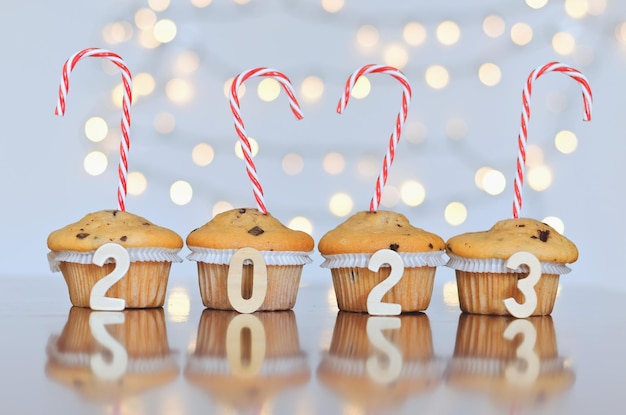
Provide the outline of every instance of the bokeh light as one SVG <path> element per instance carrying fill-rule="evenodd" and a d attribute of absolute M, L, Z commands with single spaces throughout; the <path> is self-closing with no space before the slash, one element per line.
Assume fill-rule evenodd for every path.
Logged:
<path fill-rule="evenodd" d="M 302 172 L 304 165 L 304 160 L 302 156 L 296 153 L 288 153 L 283 157 L 282 162 L 282 167 L 284 172 L 289 175 L 296 175 Z"/>
<path fill-rule="evenodd" d="M 538 191 L 543 191 L 547 189 L 551 186 L 553 177 L 551 169 L 545 165 L 539 165 L 527 169 L 527 180 L 528 184 L 533 190 Z"/>
<path fill-rule="evenodd" d="M 133 77 L 132 83 L 133 94 L 139 96 L 148 96 L 154 91 L 155 87 L 155 81 L 154 77 L 150 74 L 146 72 L 140 72 Z"/>
<path fill-rule="evenodd" d="M 382 193 L 381 198 L 380 204 L 386 208 L 393 208 L 399 203 L 401 199 L 400 190 L 396 187 L 392 185 L 387 184 L 384 188 Z"/>
<path fill-rule="evenodd" d="M 478 73 L 479 78 L 482 83 L 487 86 L 494 86 L 500 83 L 501 77 L 501 70 L 496 64 L 492 63 L 485 63 L 480 66 Z"/>
<path fill-rule="evenodd" d="M 143 30 L 147 30 L 152 29 L 157 20 L 156 13 L 152 10 L 148 8 L 140 8 L 135 12 L 134 19 L 135 24 L 139 29 Z"/>
<path fill-rule="evenodd" d="M 94 151 L 87 154 L 84 159 L 83 164 L 84 169 L 88 174 L 93 176 L 97 176 L 103 173 L 106 169 L 108 164 L 108 160 L 106 155 L 99 151 Z"/>
<path fill-rule="evenodd" d="M 353 87 L 351 91 L 351 96 L 357 99 L 363 99 L 369 95 L 371 89 L 371 85 L 369 79 L 364 75 L 358 78 Z"/>
<path fill-rule="evenodd" d="M 214 151 L 213 147 L 209 144 L 205 143 L 198 143 L 192 150 L 192 161 L 198 166 L 203 167 L 209 165 L 213 161 L 214 157 Z"/>
<path fill-rule="evenodd" d="M 130 23 L 126 22 L 113 22 L 115 23 L 110 23 L 104 26 L 102 30 L 102 37 L 105 42 L 111 45 L 114 45 L 125 42 L 131 39 L 133 35 L 133 28 Z"/>
<path fill-rule="evenodd" d="M 230 92 L 232 84 L 234 80 L 234 76 L 225 81 L 223 88 L 224 94 L 226 98 L 230 98 Z M 246 88 L 245 84 L 241 83 L 237 91 L 237 95 L 238 99 L 240 99 L 244 96 L 246 92 Z"/>
<path fill-rule="evenodd" d="M 170 134 L 175 128 L 176 124 L 176 120 L 173 114 L 168 112 L 160 112 L 155 115 L 154 122 L 154 127 L 157 132 L 161 134 Z"/>
<path fill-rule="evenodd" d="M 506 187 L 506 179 L 503 173 L 495 169 L 491 169 L 485 173 L 482 178 L 482 187 L 484 191 L 491 195 L 497 195 L 502 193 Z"/>
<path fill-rule="evenodd" d="M 185 51 L 177 56 L 174 62 L 174 71 L 179 75 L 188 75 L 196 71 L 200 64 L 200 59 L 197 53 L 193 51 Z"/>
<path fill-rule="evenodd" d="M 191 0 L 191 4 L 195 7 L 200 8 L 204 8 L 209 6 L 212 2 L 212 0 Z"/>
<path fill-rule="evenodd" d="M 136 171 L 132 171 L 134 172 L 129 172 L 127 179 L 127 191 L 129 195 L 137 196 L 142 194 L 146 191 L 147 187 L 147 180 L 144 174 Z"/>
<path fill-rule="evenodd" d="M 447 306 L 452 307 L 459 308 L 459 298 L 458 289 L 456 281 L 446 281 L 443 286 L 443 301 Z"/>
<path fill-rule="evenodd" d="M 270 102 L 275 100 L 279 96 L 281 87 L 279 82 L 272 78 L 265 78 L 258 83 L 257 90 L 257 94 L 260 99 L 266 102 Z"/>
<path fill-rule="evenodd" d="M 576 42 L 574 37 L 571 33 L 565 32 L 557 32 L 552 38 L 552 47 L 555 52 L 561 55 L 569 55 L 574 51 L 576 46 Z"/>
<path fill-rule="evenodd" d="M 440 89 L 444 88 L 449 84 L 450 78 L 448 71 L 444 66 L 440 65 L 431 65 L 426 69 L 425 76 L 425 80 L 428 86 L 434 89 Z"/>
<path fill-rule="evenodd" d="M 408 206 L 414 207 L 420 205 L 424 202 L 426 195 L 424 186 L 419 182 L 415 180 L 407 180 L 403 182 L 400 188 L 400 193 L 402 202 Z"/>
<path fill-rule="evenodd" d="M 256 156 L 259 150 L 259 146 L 257 140 L 251 137 L 247 137 L 248 141 L 250 145 L 251 153 L 253 157 Z M 244 159 L 243 152 L 241 146 L 241 144 L 239 140 L 237 140 L 234 147 L 235 154 L 238 158 L 243 160 Z"/>
<path fill-rule="evenodd" d="M 173 203 L 180 206 L 188 204 L 191 200 L 193 195 L 193 191 L 192 187 L 187 181 L 180 180 L 173 183 L 170 187 L 170 197 Z"/>
<path fill-rule="evenodd" d="M 319 101 L 322 96 L 324 92 L 324 82 L 319 77 L 313 76 L 307 76 L 303 81 L 301 85 L 300 91 L 301 95 L 303 101 L 307 102 L 312 103 Z"/>
<path fill-rule="evenodd" d="M 167 96 L 173 103 L 182 105 L 189 103 L 193 99 L 194 95 L 194 89 L 190 81 L 184 79 L 178 78 L 174 78 L 167 82 L 165 90 Z"/>
<path fill-rule="evenodd" d="M 158 12 L 166 10 L 170 5 L 170 0 L 148 0 L 148 4 L 151 9 Z"/>
<path fill-rule="evenodd" d="M 533 167 L 543 165 L 544 161 L 544 153 L 542 148 L 537 145 L 533 144 L 527 146 L 526 151 L 526 167 Z"/>
<path fill-rule="evenodd" d="M 311 221 L 307 218 L 302 216 L 296 216 L 289 221 L 287 226 L 291 229 L 301 231 L 306 233 L 310 235 L 313 233 L 313 225 Z"/>
<path fill-rule="evenodd" d="M 322 166 L 325 172 L 332 175 L 337 175 L 343 172 L 345 165 L 345 159 L 343 155 L 336 152 L 332 152 L 325 155 L 322 162 Z"/>
<path fill-rule="evenodd" d="M 331 213 L 335 216 L 340 217 L 344 217 L 348 215 L 352 211 L 354 204 L 351 196 L 345 193 L 336 193 L 330 198 L 328 207 Z"/>
<path fill-rule="evenodd" d="M 543 7 L 547 4 L 548 0 L 525 0 L 527 5 L 532 8 L 535 9 L 539 9 Z"/>
<path fill-rule="evenodd" d="M 446 120 L 445 130 L 447 137 L 452 138 L 450 139 L 458 140 L 462 139 L 467 136 L 468 128 L 466 121 L 462 118 L 457 117 L 453 117 Z"/>
<path fill-rule="evenodd" d="M 105 120 L 100 117 L 91 117 L 85 122 L 84 131 L 86 136 L 90 141 L 95 142 L 99 142 L 105 139 L 108 133 L 108 126 Z"/>
<path fill-rule="evenodd" d="M 230 203 L 226 201 L 218 201 L 213 205 L 212 212 L 213 217 L 219 214 L 220 213 L 233 209 L 233 205 Z"/>
<path fill-rule="evenodd" d="M 563 221 L 559 218 L 555 216 L 546 216 L 542 221 L 542 222 L 547 224 L 556 230 L 561 234 L 564 234 L 565 227 Z"/>
<path fill-rule="evenodd" d="M 464 204 L 460 202 L 455 201 L 448 204 L 445 209 L 444 213 L 444 217 L 447 223 L 451 225 L 456 226 L 460 225 L 464 223 L 467 217 L 467 210 Z"/>
<path fill-rule="evenodd" d="M 385 64 L 399 69 L 403 69 L 407 64 L 409 59 L 409 55 L 406 49 L 402 44 L 396 43 L 392 43 L 385 47 L 383 54 L 383 60 Z"/>
<path fill-rule="evenodd" d="M 460 28 L 458 24 L 452 21 L 443 21 L 437 26 L 436 31 L 436 38 L 442 45 L 449 46 L 456 44 L 459 41 L 461 34 Z"/>
<path fill-rule="evenodd" d="M 576 150 L 578 142 L 577 137 L 573 132 L 566 130 L 560 130 L 555 136 L 555 146 L 557 150 L 564 154 L 571 154 Z"/>
<path fill-rule="evenodd" d="M 324 11 L 325 11 L 329 13 L 336 13 L 342 10 L 344 6 L 344 0 L 321 0 L 321 5 Z"/>
<path fill-rule="evenodd" d="M 403 31 L 403 38 L 406 43 L 411 46 L 416 47 L 422 45 L 426 40 L 427 36 L 427 32 L 424 26 L 417 22 L 409 22 L 404 26 Z"/>
<path fill-rule="evenodd" d="M 564 8 L 567 15 L 575 19 L 581 19 L 585 17 L 588 11 L 588 0 L 564 0 Z"/>
<path fill-rule="evenodd" d="M 158 42 L 163 43 L 169 43 L 175 39 L 177 33 L 177 29 L 176 25 L 172 20 L 168 19 L 163 19 L 156 22 L 152 30 L 154 37 Z"/>
<path fill-rule="evenodd" d="M 191 306 L 190 298 L 187 289 L 184 287 L 177 286 L 172 288 L 169 292 L 167 299 L 167 303 L 166 310 L 169 321 L 177 323 L 183 323 L 188 320 Z"/>
<path fill-rule="evenodd" d="M 495 38 L 502 36 L 505 30 L 506 26 L 503 18 L 499 16 L 495 15 L 488 15 L 483 21 L 483 31 L 488 37 Z"/>
<path fill-rule="evenodd" d="M 375 26 L 368 25 L 363 25 L 357 30 L 356 37 L 357 42 L 358 46 L 362 48 L 367 49 L 371 48 L 377 45 L 379 41 L 379 33 Z"/>
<path fill-rule="evenodd" d="M 518 22 L 513 25 L 510 32 L 511 40 L 516 44 L 520 46 L 526 45 L 532 41 L 533 35 L 533 31 L 530 25 L 522 22 Z"/>

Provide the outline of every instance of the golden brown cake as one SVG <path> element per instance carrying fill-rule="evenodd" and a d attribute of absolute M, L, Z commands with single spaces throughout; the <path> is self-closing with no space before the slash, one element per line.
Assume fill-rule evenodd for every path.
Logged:
<path fill-rule="evenodd" d="M 112 350 L 108 349 L 94 337 L 90 324 L 91 315 L 103 313 L 79 307 L 71 307 L 65 327 L 61 334 L 51 336 L 46 349 L 48 357 L 45 370 L 47 376 L 74 390 L 87 399 L 102 402 L 114 402 L 169 383 L 178 377 L 179 369 L 175 353 L 169 347 L 163 308 L 139 310 L 127 310 L 110 314 L 123 314 L 124 322 L 120 324 L 106 324 L 105 329 L 123 349 L 127 356 L 126 369 L 117 377 L 111 379 L 101 375 L 93 368 L 92 357 L 98 355 L 102 356 L 105 362 L 113 359 Z"/>
<path fill-rule="evenodd" d="M 304 265 L 312 261 L 309 256 L 314 246 L 313 238 L 305 232 L 289 229 L 269 214 L 264 214 L 257 209 L 242 208 L 231 210 L 218 214 L 209 222 L 189 234 L 186 243 L 191 252 L 187 259 L 197 261 L 200 290 L 203 303 L 206 307 L 221 310 L 234 310 L 227 295 L 227 280 L 231 258 L 238 249 L 249 247 L 258 250 L 263 257 L 267 267 L 267 294 L 259 310 L 289 310 L 295 305 L 302 269 Z M 242 292 L 243 298 L 249 298 L 252 292 L 252 283 L 253 263 L 243 263 Z"/>
<path fill-rule="evenodd" d="M 187 381 L 207 393 L 223 406 L 244 413 L 260 409 L 266 401 L 274 399 L 281 391 L 306 384 L 311 376 L 306 357 L 300 346 L 295 314 L 291 310 L 245 314 L 232 311 L 205 309 L 201 315 L 194 352 L 189 353 L 183 374 Z"/>
<path fill-rule="evenodd" d="M 182 238 L 171 230 L 158 226 L 139 216 L 127 212 L 115 210 L 104 210 L 88 214 L 79 221 L 51 233 L 47 241 L 50 252 L 48 256 L 52 272 L 61 271 L 67 284 L 71 303 L 75 306 L 88 307 L 91 290 L 98 280 L 109 274 L 116 265 L 110 261 L 101 267 L 93 264 L 93 253 L 102 245 L 111 242 L 123 246 L 128 252 L 131 263 L 127 275 L 111 287 L 106 296 L 125 299 L 127 308 L 140 308 L 161 307 L 164 303 L 171 262 L 183 262 L 177 254 L 183 245 Z"/>
<path fill-rule="evenodd" d="M 390 273 L 390 267 L 381 267 L 377 273 L 368 269 L 368 262 L 372 254 L 382 249 L 389 249 L 398 253 L 404 262 L 404 273 L 399 283 L 383 296 L 382 302 L 401 304 L 401 312 L 412 312 L 426 310 L 430 304 L 436 267 L 445 264 L 443 257 L 445 246 L 443 239 L 434 234 L 412 226 L 404 215 L 393 212 L 380 210 L 375 212 L 365 211 L 356 213 L 338 226 L 324 235 L 319 242 L 318 248 L 325 260 L 321 267 L 330 268 L 339 309 L 344 311 L 367 312 L 367 298 L 372 288 L 388 277 Z"/>
<path fill-rule="evenodd" d="M 559 356 L 556 336 L 551 316 L 537 316 L 522 320 L 507 316 L 495 316 L 468 314 L 462 314 L 459 318 L 454 353 L 447 370 L 447 384 L 456 389 L 485 393 L 508 406 L 523 407 L 545 402 L 547 398 L 567 390 L 574 384 L 575 376 L 567 360 Z M 529 333 L 519 330 L 512 330 L 508 339 L 504 333 L 515 325 L 518 329 L 521 324 L 532 327 Z"/>
<path fill-rule="evenodd" d="M 506 267 L 507 259 L 516 252 L 525 251 L 537 257 L 542 267 L 542 277 L 535 287 L 537 295 L 537 306 L 533 315 L 547 315 L 552 312 L 557 294 L 559 276 L 570 271 L 565 264 L 575 262 L 578 257 L 578 251 L 574 244 L 548 225 L 533 219 L 521 218 L 498 221 L 489 231 L 467 233 L 455 236 L 449 239 L 446 244 L 447 253 L 450 259 L 447 265 L 456 270 L 457 283 L 461 310 L 469 313 L 501 315 L 509 315 L 503 300 L 512 297 L 519 303 L 524 302 L 524 297 L 517 288 L 518 279 L 528 276 L 528 268 L 524 265 L 515 270 L 511 270 Z"/>

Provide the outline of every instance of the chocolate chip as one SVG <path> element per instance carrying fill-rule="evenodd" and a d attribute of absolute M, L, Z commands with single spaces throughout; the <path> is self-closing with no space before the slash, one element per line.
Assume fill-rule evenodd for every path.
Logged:
<path fill-rule="evenodd" d="M 389 249 L 390 249 L 397 252 L 397 251 L 399 247 L 399 245 L 394 243 L 389 245 Z"/>
<path fill-rule="evenodd" d="M 245 208 L 241 208 L 240 210 L 239 208 L 239 213 L 243 214 L 247 211 L 246 210 Z"/>
<path fill-rule="evenodd" d="M 125 235 L 121 237 L 120 236 L 120 240 L 124 242 L 127 240 L 127 236 Z"/>
<path fill-rule="evenodd" d="M 516 227 L 525 227 L 525 224 L 517 224 Z"/>
<path fill-rule="evenodd" d="M 549 230 L 541 231 L 543 230 L 538 230 L 539 235 L 539 239 L 543 242 L 547 242 L 550 232 Z"/>
<path fill-rule="evenodd" d="M 450 245 L 448 244 L 447 243 L 446 247 L 449 252 L 453 252 L 453 251 Z"/>
<path fill-rule="evenodd" d="M 402 227 L 402 225 L 400 224 L 396 224 L 397 227 Z"/>
<path fill-rule="evenodd" d="M 88 235 L 89 237 L 89 233 L 79 233 L 75 236 L 79 239 L 83 239 L 87 237 Z"/>
<path fill-rule="evenodd" d="M 529 238 L 534 239 L 538 239 L 538 237 L 534 235 L 533 235 Z"/>
<path fill-rule="evenodd" d="M 257 226 L 254 227 L 248 230 L 248 233 L 255 236 L 261 235 L 264 231 L 263 229 Z"/>
<path fill-rule="evenodd" d="M 429 243 L 428 246 L 430 249 L 433 249 L 434 247 L 432 243 Z"/>
<path fill-rule="evenodd" d="M 148 225 L 146 226 L 152 225 L 148 222 L 144 222 L 143 225 Z"/>

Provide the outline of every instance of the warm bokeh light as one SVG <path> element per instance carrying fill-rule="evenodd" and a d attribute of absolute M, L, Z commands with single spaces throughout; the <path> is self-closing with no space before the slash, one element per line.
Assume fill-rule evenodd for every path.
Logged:
<path fill-rule="evenodd" d="M 154 122 L 154 127 L 157 132 L 161 134 L 167 134 L 171 133 L 174 129 L 176 125 L 176 120 L 173 114 L 166 112 L 160 112 L 155 115 Z"/>
<path fill-rule="evenodd" d="M 138 41 L 140 45 L 144 48 L 148 49 L 152 49 L 156 48 L 162 44 L 156 39 L 154 33 L 153 28 L 145 30 L 141 30 L 138 37 Z"/>
<path fill-rule="evenodd" d="M 548 166 L 544 165 L 540 165 L 527 169 L 527 180 L 528 184 L 533 190 L 538 191 L 543 191 L 547 189 L 551 186 L 552 182 L 552 171 Z"/>
<path fill-rule="evenodd" d="M 203 167 L 209 165 L 213 161 L 214 157 L 214 150 L 212 146 L 206 143 L 198 143 L 192 150 L 192 161 L 198 166 Z"/>
<path fill-rule="evenodd" d="M 84 131 L 86 136 L 90 141 L 95 142 L 99 142 L 105 139 L 108 133 L 108 126 L 105 120 L 100 117 L 91 117 L 85 122 Z"/>
<path fill-rule="evenodd" d="M 108 164 L 108 160 L 106 155 L 99 151 L 94 151 L 87 154 L 84 159 L 83 164 L 84 169 L 88 174 L 93 176 L 97 176 L 103 173 L 106 169 Z"/>
<path fill-rule="evenodd" d="M 520 46 L 526 45 L 530 43 L 533 37 L 533 31 L 530 25 L 522 22 L 514 24 L 511 29 L 510 33 L 511 39 L 514 43 Z"/>
<path fill-rule="evenodd" d="M 251 137 L 247 137 L 248 141 L 250 145 L 251 153 L 253 157 L 256 156 L 259 150 L 259 146 L 257 140 Z M 240 141 L 238 140 L 235 144 L 234 148 L 235 154 L 238 158 L 243 160 L 244 159 L 243 152 L 242 150 Z"/>
<path fill-rule="evenodd" d="M 154 91 L 155 87 L 155 81 L 154 77 L 150 74 L 146 72 L 141 72 L 133 76 L 132 83 L 133 94 L 140 96 L 148 96 Z"/>
<path fill-rule="evenodd" d="M 282 160 L 282 167 L 284 172 L 289 175 L 296 175 L 302 172 L 304 165 L 304 159 L 299 154 L 295 153 L 289 153 L 284 156 Z"/>
<path fill-rule="evenodd" d="M 427 32 L 425 27 L 421 24 L 417 22 L 409 22 L 404 26 L 403 31 L 403 38 L 406 43 L 411 46 L 416 47 L 422 45 L 426 40 L 427 36 Z"/>
<path fill-rule="evenodd" d="M 337 175 L 343 172 L 345 165 L 345 159 L 343 155 L 336 152 L 332 152 L 325 155 L 322 162 L 322 166 L 325 172 L 332 175 Z"/>
<path fill-rule="evenodd" d="M 443 286 L 443 299 L 444 303 L 448 306 L 457 308 L 459 305 L 458 289 L 456 281 L 446 281 Z"/>
<path fill-rule="evenodd" d="M 188 320 L 190 312 L 190 297 L 186 288 L 181 286 L 177 286 L 170 289 L 167 299 L 166 312 L 169 321 L 177 323 L 183 323 Z"/>
<path fill-rule="evenodd" d="M 552 38 L 552 47 L 555 52 L 561 55 L 568 55 L 572 53 L 575 49 L 576 45 L 576 41 L 574 37 L 571 33 L 565 32 L 557 32 Z"/>
<path fill-rule="evenodd" d="M 213 217 L 219 214 L 220 213 L 230 210 L 234 209 L 233 208 L 232 204 L 226 201 L 217 201 L 219 202 L 215 203 L 212 209 L 212 213 Z"/>
<path fill-rule="evenodd" d="M 130 23 L 126 22 L 113 22 L 115 23 L 110 23 L 104 26 L 102 30 L 102 37 L 105 42 L 111 45 L 114 45 L 125 42 L 131 39 L 133 35 L 133 28 Z"/>
<path fill-rule="evenodd" d="M 194 89 L 190 81 L 184 79 L 178 78 L 174 78 L 167 82 L 165 90 L 167 96 L 173 103 L 178 104 L 187 104 L 193 99 L 194 95 Z"/>
<path fill-rule="evenodd" d="M 397 187 L 387 184 L 384 188 L 381 197 L 380 203 L 383 207 L 388 208 L 392 208 L 396 206 L 401 200 L 400 191 Z"/>
<path fill-rule="evenodd" d="M 122 83 L 119 83 L 112 89 L 111 94 L 111 101 L 114 106 L 121 109 L 123 104 L 124 88 Z"/>
<path fill-rule="evenodd" d="M 575 19 L 581 19 L 585 17 L 588 11 L 588 0 L 564 0 L 564 8 L 567 15 Z"/>
<path fill-rule="evenodd" d="M 324 92 L 324 82 L 319 77 L 313 76 L 307 76 L 303 81 L 301 85 L 300 91 L 300 95 L 303 101 L 307 102 L 312 103 L 319 101 L 322 96 Z"/>
<path fill-rule="evenodd" d="M 532 144 L 534 145 L 528 145 L 526 149 L 526 163 L 525 163 L 527 167 L 533 167 L 541 165 L 544 163 L 544 154 L 543 150 L 540 146 Z"/>
<path fill-rule="evenodd" d="M 360 177 L 365 178 L 370 178 L 374 177 L 379 173 L 381 160 L 379 160 L 375 157 L 366 155 L 360 158 L 357 163 L 357 171 Z"/>
<path fill-rule="evenodd" d="M 482 178 L 482 187 L 484 191 L 491 195 L 497 195 L 502 193 L 506 187 L 506 179 L 503 173 L 495 169 L 491 169 L 485 173 Z"/>
<path fill-rule="evenodd" d="M 356 36 L 357 44 L 362 48 L 371 48 L 377 45 L 379 40 L 379 33 L 375 26 L 368 25 L 362 25 L 357 31 Z"/>
<path fill-rule="evenodd" d="M 446 136 L 454 140 L 458 140 L 462 139 L 467 136 L 468 128 L 466 121 L 462 118 L 454 117 L 446 120 L 445 128 Z"/>
<path fill-rule="evenodd" d="M 195 72 L 198 68 L 200 64 L 200 59 L 197 53 L 193 51 L 185 51 L 177 56 L 174 62 L 174 71 L 179 75 L 188 75 Z"/>
<path fill-rule="evenodd" d="M 496 38 L 502 36 L 505 30 L 506 25 L 503 18 L 499 16 L 495 15 L 488 15 L 483 21 L 483 30 L 486 35 L 492 38 Z"/>
<path fill-rule="evenodd" d="M 496 64 L 492 63 L 485 63 L 480 66 L 478 73 L 479 78 L 482 83 L 487 86 L 494 86 L 500 83 L 501 77 L 501 70 Z"/>
<path fill-rule="evenodd" d="M 535 9 L 539 9 L 543 7 L 547 4 L 548 0 L 525 0 L 527 5 L 532 8 Z"/>
<path fill-rule="evenodd" d="M 343 9 L 344 5 L 344 0 L 321 0 L 321 5 L 324 11 L 325 11 L 329 13 L 336 13 Z"/>
<path fill-rule="evenodd" d="M 239 5 L 245 5 L 249 3 L 250 3 L 251 0 L 233 0 L 233 2 Z"/>
<path fill-rule="evenodd" d="M 275 100 L 279 96 L 281 87 L 279 82 L 272 78 L 265 78 L 258 83 L 257 90 L 258 97 L 262 100 L 266 102 L 270 102 Z"/>
<path fill-rule="evenodd" d="M 226 98 L 230 98 L 230 91 L 232 84 L 234 80 L 234 76 L 225 81 L 223 88 L 224 94 Z M 241 83 L 237 91 L 237 95 L 238 99 L 240 99 L 244 96 L 246 92 L 246 88 L 245 84 Z"/>
<path fill-rule="evenodd" d="M 158 12 L 166 10 L 170 5 L 170 0 L 148 0 L 148 4 L 151 9 Z"/>
<path fill-rule="evenodd" d="M 588 0 L 588 14 L 595 16 L 598 16 L 602 14 L 606 11 L 607 4 L 607 0 Z"/>
<path fill-rule="evenodd" d="M 313 233 L 313 225 L 311 221 L 307 218 L 302 216 L 296 216 L 289 221 L 287 226 L 291 229 L 301 231 L 306 233 L 310 235 Z"/>
<path fill-rule="evenodd" d="M 385 47 L 383 54 L 383 60 L 385 64 L 399 69 L 403 69 L 407 64 L 409 59 L 409 55 L 406 49 L 402 44 L 396 43 L 392 43 Z"/>
<path fill-rule="evenodd" d="M 449 84 L 450 78 L 448 71 L 444 66 L 440 65 L 431 65 L 426 69 L 425 76 L 425 80 L 428 86 L 434 89 L 440 89 L 444 88 Z"/>
<path fill-rule="evenodd" d="M 144 174 L 136 171 L 128 172 L 127 183 L 127 191 L 129 195 L 137 196 L 142 194 L 146 191 L 147 187 L 147 180 Z"/>
<path fill-rule="evenodd" d="M 369 79 L 364 75 L 358 78 L 353 87 L 351 91 L 351 96 L 357 99 L 363 99 L 369 95 L 371 89 L 371 85 Z"/>
<path fill-rule="evenodd" d="M 465 222 L 467 215 L 467 210 L 464 204 L 460 202 L 450 202 L 446 207 L 444 213 L 444 217 L 447 223 L 454 226 L 457 226 Z"/>
<path fill-rule="evenodd" d="M 493 169 L 489 167 L 484 166 L 479 168 L 476 172 L 474 176 L 474 180 L 475 184 L 479 189 L 484 190 L 484 178 L 487 173 Z"/>
<path fill-rule="evenodd" d="M 331 197 L 328 205 L 330 212 L 334 215 L 338 217 L 344 217 L 348 215 L 352 211 L 354 203 L 350 195 L 343 193 L 336 193 Z"/>
<path fill-rule="evenodd" d="M 192 187 L 187 181 L 180 180 L 173 183 L 170 187 L 170 197 L 173 203 L 180 206 L 188 204 L 191 200 L 193 195 L 193 191 Z"/>
<path fill-rule="evenodd" d="M 436 37 L 439 42 L 443 45 L 450 46 L 455 44 L 459 41 L 461 34 L 460 28 L 456 22 L 450 21 L 443 21 L 437 26 L 436 31 Z"/>
<path fill-rule="evenodd" d="M 212 0 L 191 0 L 191 4 L 195 7 L 200 8 L 204 8 L 208 6 L 212 3 Z"/>
<path fill-rule="evenodd" d="M 177 29 L 176 25 L 172 20 L 168 19 L 163 19 L 156 22 L 153 28 L 153 33 L 156 40 L 161 43 L 168 43 L 175 39 L 177 33 Z"/>
<path fill-rule="evenodd" d="M 408 206 L 414 207 L 420 205 L 424 202 L 426 195 L 424 186 L 420 182 L 413 180 L 408 180 L 401 184 L 400 193 L 402 202 Z"/>
<path fill-rule="evenodd" d="M 578 141 L 576 136 L 573 132 L 566 130 L 560 130 L 555 136 L 555 146 L 557 150 L 564 154 L 571 154 L 576 150 Z"/>
<path fill-rule="evenodd" d="M 547 224 L 552 227 L 556 230 L 561 234 L 564 234 L 564 229 L 565 229 L 563 221 L 559 218 L 555 216 L 546 216 L 542 221 L 542 222 Z"/>
<path fill-rule="evenodd" d="M 139 29 L 143 30 L 147 30 L 152 29 L 157 20 L 156 13 L 152 10 L 148 8 L 140 8 L 135 12 L 134 19 L 135 24 Z"/>

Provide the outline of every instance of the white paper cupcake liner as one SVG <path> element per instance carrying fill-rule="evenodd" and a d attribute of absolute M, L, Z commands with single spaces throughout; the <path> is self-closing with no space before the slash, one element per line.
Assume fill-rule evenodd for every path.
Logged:
<path fill-rule="evenodd" d="M 308 371 L 308 367 L 305 355 L 282 358 L 267 358 L 263 360 L 263 363 L 259 371 L 256 375 L 261 377 L 287 375 Z M 209 375 L 220 375 L 227 376 L 232 375 L 231 365 L 226 357 L 211 357 L 189 356 L 187 360 L 186 368 L 186 372 Z"/>
<path fill-rule="evenodd" d="M 445 368 L 445 363 L 442 359 L 435 358 L 425 361 L 403 361 L 400 373 L 400 377 L 405 378 L 437 378 L 443 375 Z M 365 376 L 367 373 L 367 359 L 357 359 L 335 356 L 326 352 L 323 356 L 323 363 L 337 373 L 350 376 Z"/>
<path fill-rule="evenodd" d="M 131 262 L 174 262 L 179 263 L 183 261 L 177 254 L 180 250 L 176 249 L 170 249 L 151 247 L 146 248 L 126 248 Z M 51 271 L 56 272 L 60 271 L 58 266 L 60 262 L 69 262 L 81 264 L 92 264 L 95 250 L 83 252 L 66 250 L 67 251 L 50 251 L 48 254 L 48 260 Z M 113 263 L 114 261 L 110 258 L 104 263 Z"/>
<path fill-rule="evenodd" d="M 170 369 L 174 369 L 178 370 L 178 366 L 176 353 L 172 352 L 165 357 L 147 358 L 128 358 L 127 367 L 125 373 L 154 373 Z M 58 349 L 57 344 L 59 335 L 52 335 L 49 340 L 46 349 L 48 356 L 55 361 L 64 366 L 69 367 L 84 367 L 86 368 L 91 366 L 91 360 L 93 355 L 88 353 L 68 353 L 62 352 Z"/>
<path fill-rule="evenodd" d="M 370 259 L 373 254 L 365 253 L 353 253 L 349 254 L 323 255 L 325 260 L 320 266 L 323 268 L 363 268 L 367 267 Z M 418 252 L 412 253 L 398 252 L 403 261 L 405 268 L 411 268 L 427 266 L 433 267 L 445 265 L 446 261 L 443 257 L 445 251 Z M 388 266 L 386 263 L 382 266 Z"/>
<path fill-rule="evenodd" d="M 461 257 L 454 254 L 448 253 L 449 260 L 446 266 L 460 271 L 480 273 L 521 273 L 528 272 L 528 267 L 523 264 L 515 270 L 508 269 L 506 265 L 507 260 L 492 258 L 482 259 Z M 569 273 L 571 269 L 563 264 L 541 261 L 541 269 L 543 274 L 555 274 L 560 275 Z"/>
<path fill-rule="evenodd" d="M 293 251 L 260 251 L 265 261 L 266 265 L 275 265 L 279 266 L 294 265 L 304 265 L 312 262 L 310 256 L 313 252 Z M 238 249 L 217 249 L 189 246 L 189 248 L 192 252 L 186 257 L 189 260 L 207 263 L 224 265 L 230 264 L 232 257 Z M 251 260 L 244 260 L 245 265 L 253 264 Z"/>

